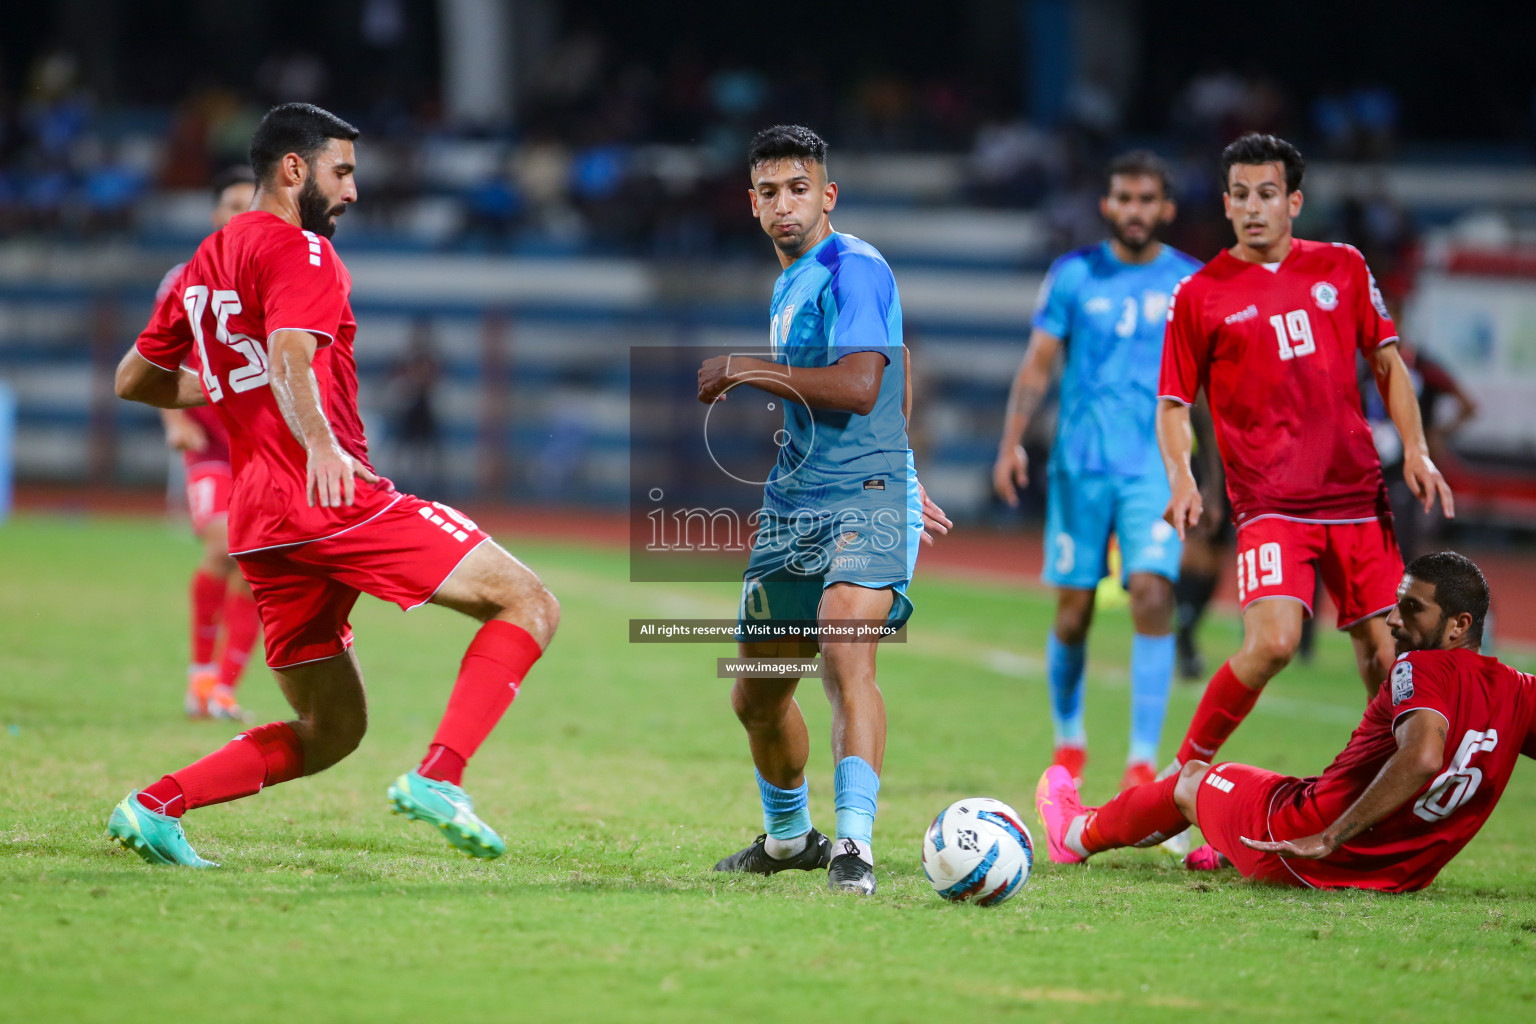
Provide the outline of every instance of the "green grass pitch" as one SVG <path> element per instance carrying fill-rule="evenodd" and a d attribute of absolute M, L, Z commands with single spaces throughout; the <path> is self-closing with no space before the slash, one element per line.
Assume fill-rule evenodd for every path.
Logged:
<path fill-rule="evenodd" d="M 225 867 L 201 873 L 150 867 L 104 839 L 105 817 L 125 792 L 214 748 L 235 730 L 182 719 L 185 582 L 196 552 L 182 529 L 147 521 L 21 517 L 0 528 L 0 1021 L 851 1020 L 1529 1020 L 1536 1011 L 1536 769 L 1523 764 L 1489 826 L 1426 893 L 1401 897 L 1292 891 L 1249 885 L 1230 872 L 1192 877 L 1161 851 L 1124 851 L 1069 870 L 1043 862 L 1017 898 L 997 909 L 947 905 L 933 895 L 919 868 L 920 835 L 937 810 L 963 795 L 991 795 L 1014 803 L 1033 826 L 1032 787 L 1050 752 L 1041 656 L 1048 595 L 918 574 L 910 642 L 880 653 L 891 728 L 876 836 L 880 892 L 872 899 L 831 896 L 811 873 L 768 879 L 714 876 L 709 866 L 757 834 L 761 819 L 745 743 L 713 668 L 724 647 L 627 644 L 630 616 L 726 617 L 735 605 L 732 585 L 629 585 L 624 553 L 505 538 L 563 600 L 562 632 L 465 778 L 483 816 L 509 838 L 508 855 L 488 864 L 459 856 L 427 828 L 388 815 L 384 787 L 421 755 L 474 624 L 441 609 L 402 613 L 365 597 L 353 619 L 372 702 L 372 728 L 358 753 L 328 773 L 188 816 L 193 844 Z M 1292 667 L 1274 684 L 1225 752 L 1231 757 L 1302 775 L 1320 770 L 1345 741 L 1364 703 L 1346 642 L 1328 631 L 1313 665 Z M 1102 612 L 1090 644 L 1088 798 L 1105 799 L 1119 779 L 1127 720 L 1128 616 Z M 801 691 L 813 738 L 811 809 L 821 829 L 832 828 L 826 703 L 814 683 Z M 264 720 L 281 717 L 282 701 L 265 669 L 249 672 L 242 698 Z M 1164 745 L 1170 748 L 1195 706 L 1197 688 L 1176 688 Z M 1237 623 L 1219 618 L 1206 627 L 1208 652 L 1219 657 L 1237 642 Z"/>

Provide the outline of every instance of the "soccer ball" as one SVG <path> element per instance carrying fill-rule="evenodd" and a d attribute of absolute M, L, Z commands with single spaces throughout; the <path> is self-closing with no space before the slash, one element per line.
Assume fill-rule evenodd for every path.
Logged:
<path fill-rule="evenodd" d="M 1016 811 L 1003 802 L 986 797 L 958 800 L 936 816 L 923 838 L 922 869 L 938 895 L 953 902 L 973 901 L 986 907 L 1005 902 L 1021 889 L 1030 876 L 1033 860 L 1032 836 Z"/>

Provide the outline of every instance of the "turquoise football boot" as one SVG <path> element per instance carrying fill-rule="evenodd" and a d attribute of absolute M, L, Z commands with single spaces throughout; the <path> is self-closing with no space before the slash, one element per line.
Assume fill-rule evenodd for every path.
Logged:
<path fill-rule="evenodd" d="M 424 821 L 439 828 L 451 845 L 475 857 L 489 859 L 501 856 L 506 849 L 504 840 L 474 813 L 472 800 L 463 789 L 450 783 L 425 778 L 413 770 L 400 776 L 388 789 L 388 796 L 396 812 L 414 820 Z"/>
<path fill-rule="evenodd" d="M 110 816 L 107 828 L 109 836 L 123 847 L 136 853 L 149 863 L 186 866 L 193 868 L 212 868 L 220 865 L 200 857 L 189 845 L 179 819 L 154 812 L 144 807 L 136 798 L 139 793 L 136 789 L 119 803 Z"/>

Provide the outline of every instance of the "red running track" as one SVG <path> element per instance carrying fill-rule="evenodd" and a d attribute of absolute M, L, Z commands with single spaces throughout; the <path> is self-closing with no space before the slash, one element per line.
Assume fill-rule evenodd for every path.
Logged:
<path fill-rule="evenodd" d="M 1041 588 L 1042 546 L 1038 527 L 1009 531 L 960 528 L 920 552 L 920 569 L 952 576 Z M 518 537 L 563 540 L 623 548 L 628 542 L 627 522 L 622 513 L 581 509 L 518 508 L 501 505 L 463 509 L 491 533 L 514 541 Z M 1464 551 L 1483 568 L 1494 598 L 1497 639 L 1536 647 L 1536 551 L 1480 551 L 1474 548 Z M 166 497 L 161 491 L 26 485 L 17 488 L 16 507 L 29 512 L 150 516 L 166 514 Z M 1235 607 L 1235 583 L 1224 574 L 1215 600 Z M 1326 623 L 1334 622 L 1334 613 L 1326 597 L 1319 617 Z"/>

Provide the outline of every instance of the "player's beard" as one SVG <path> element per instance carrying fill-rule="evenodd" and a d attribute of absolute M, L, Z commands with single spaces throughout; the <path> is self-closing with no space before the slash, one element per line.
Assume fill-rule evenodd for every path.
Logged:
<path fill-rule="evenodd" d="M 1156 234 L 1154 230 L 1148 228 L 1139 240 L 1134 240 L 1130 237 L 1116 224 L 1111 223 L 1111 231 L 1117 241 L 1133 254 L 1140 254 L 1153 244 L 1156 239 Z"/>
<path fill-rule="evenodd" d="M 333 204 L 320 192 L 314 178 L 310 177 L 302 185 L 297 198 L 298 211 L 301 219 L 301 228 L 328 239 L 333 235 L 335 228 L 335 217 L 345 213 L 345 204 Z"/>
<path fill-rule="evenodd" d="M 1435 630 L 1416 641 L 1409 633 L 1392 630 L 1394 642 L 1395 652 L 1398 656 L 1415 651 L 1424 650 L 1438 650 L 1443 648 L 1444 637 L 1449 623 L 1449 617 L 1443 614 Z"/>

